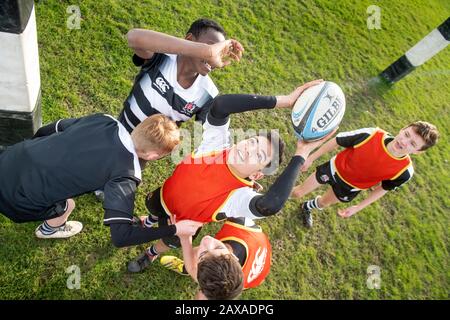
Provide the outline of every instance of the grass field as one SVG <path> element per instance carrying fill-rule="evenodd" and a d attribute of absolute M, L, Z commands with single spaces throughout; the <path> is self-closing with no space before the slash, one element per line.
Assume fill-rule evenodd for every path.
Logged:
<path fill-rule="evenodd" d="M 449 299 L 450 285 L 449 246 L 449 170 L 450 150 L 448 141 L 450 117 L 450 48 L 446 49 L 390 89 L 373 88 L 370 83 L 375 76 L 449 16 L 450 3 L 444 0 L 348 1 L 256 1 L 252 0 L 126 1 L 70 1 L 40 0 L 36 4 L 42 89 L 43 123 L 66 117 L 75 117 L 97 112 L 118 115 L 136 72 L 124 35 L 133 27 L 149 28 L 182 37 L 192 21 L 199 17 L 210 17 L 220 22 L 231 37 L 239 39 L 246 49 L 242 62 L 226 69 L 213 72 L 212 76 L 222 93 L 248 93 L 281 94 L 288 93 L 299 84 L 317 78 L 335 81 L 343 87 L 347 100 L 347 111 L 340 130 L 377 126 L 394 133 L 411 121 L 419 119 L 435 123 L 442 133 L 439 145 L 414 159 L 416 173 L 412 181 L 350 219 L 344 220 L 337 216 L 335 207 L 316 215 L 315 226 L 310 232 L 303 228 L 297 216 L 299 201 L 290 200 L 281 213 L 259 223 L 270 237 L 274 251 L 272 271 L 262 286 L 243 293 L 242 299 Z M 196 286 L 190 279 L 176 275 L 156 264 L 142 274 L 127 274 L 126 262 L 137 255 L 145 246 L 117 250 L 110 242 L 108 229 L 102 225 L 103 209 L 91 194 L 77 198 L 77 207 L 72 217 L 83 222 L 85 230 L 76 237 L 61 241 L 40 241 L 34 237 L 35 223 L 15 224 L 0 215 L 0 299 L 190 299 Z M 245 129 L 278 128 L 288 145 L 288 154 L 293 154 L 295 142 L 287 110 L 254 112 L 233 117 L 232 127 Z M 144 213 L 144 195 L 160 185 L 172 172 L 175 164 L 165 160 L 147 166 L 137 199 L 136 214 Z M 79 5 L 83 19 L 79 30 L 67 30 L 67 7 L 73 4 Z M 81 289 L 67 290 L 65 269 L 75 264 L 81 269 Z M 381 290 L 368 290 L 366 269 L 370 264 L 381 267 Z M 373 4 L 381 8 L 381 30 L 368 30 L 366 8 Z M 217 224 L 206 227 L 202 234 L 219 230 Z M 269 177 L 261 182 L 267 187 L 275 178 Z"/>

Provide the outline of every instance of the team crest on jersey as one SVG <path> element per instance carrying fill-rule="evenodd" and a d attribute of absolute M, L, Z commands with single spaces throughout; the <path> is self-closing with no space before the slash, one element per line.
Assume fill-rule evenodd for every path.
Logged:
<path fill-rule="evenodd" d="M 247 279 L 247 282 L 250 283 L 253 281 L 260 275 L 264 268 L 268 250 L 265 248 L 259 247 L 257 251 Z"/>
<path fill-rule="evenodd" d="M 184 110 L 189 113 L 192 113 L 197 106 L 195 103 L 191 102 L 188 103 L 183 107 L 183 111 Z"/>
<path fill-rule="evenodd" d="M 159 90 L 163 93 L 166 93 L 169 88 L 170 90 L 170 87 L 162 77 L 157 77 L 154 83 Z"/>

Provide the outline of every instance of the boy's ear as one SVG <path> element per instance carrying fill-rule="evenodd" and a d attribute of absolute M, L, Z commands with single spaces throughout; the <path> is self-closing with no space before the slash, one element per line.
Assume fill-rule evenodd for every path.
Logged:
<path fill-rule="evenodd" d="M 139 155 L 138 156 L 144 160 L 150 161 L 160 159 L 162 155 L 159 152 L 155 151 L 147 151 L 149 152 L 142 153 Z"/>
<path fill-rule="evenodd" d="M 257 172 L 249 176 L 249 179 L 255 181 L 262 179 L 264 177 L 264 173 L 263 173 L 260 171 Z"/>
<path fill-rule="evenodd" d="M 193 34 L 192 33 L 188 33 L 185 37 L 185 39 L 191 41 L 195 41 L 195 38 Z"/>

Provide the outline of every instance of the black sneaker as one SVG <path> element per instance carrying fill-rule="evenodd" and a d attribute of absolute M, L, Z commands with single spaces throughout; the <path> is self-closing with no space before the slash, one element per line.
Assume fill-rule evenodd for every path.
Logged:
<path fill-rule="evenodd" d="M 128 264 L 128 271 L 133 273 L 137 273 L 142 271 L 150 265 L 157 257 L 158 256 L 150 256 L 145 252 L 144 252 L 134 260 L 130 261 Z"/>
<path fill-rule="evenodd" d="M 312 228 L 313 226 L 313 224 L 312 211 L 307 209 L 302 205 L 301 210 L 301 216 L 304 226 L 308 228 Z"/>

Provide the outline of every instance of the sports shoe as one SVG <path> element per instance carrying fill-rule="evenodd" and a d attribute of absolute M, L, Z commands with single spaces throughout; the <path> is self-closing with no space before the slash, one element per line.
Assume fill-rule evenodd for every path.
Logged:
<path fill-rule="evenodd" d="M 64 225 L 56 229 L 57 231 L 51 234 L 47 235 L 42 233 L 41 228 L 42 224 L 37 227 L 35 231 L 35 235 L 39 238 L 43 239 L 62 238 L 68 238 L 73 236 L 77 234 L 82 230 L 83 226 L 81 222 L 75 221 L 67 221 Z"/>
<path fill-rule="evenodd" d="M 304 207 L 302 204 L 301 211 L 301 216 L 304 226 L 308 228 L 312 228 L 313 226 L 313 222 L 312 211 L 304 208 Z"/>
<path fill-rule="evenodd" d="M 161 265 L 168 269 L 176 272 L 181 275 L 185 275 L 185 276 L 189 275 L 185 270 L 184 265 L 184 261 L 174 256 L 162 256 L 160 260 Z"/>
<path fill-rule="evenodd" d="M 135 273 L 143 271 L 146 268 L 159 256 L 150 256 L 146 251 L 136 258 L 136 259 L 129 262 L 127 267 L 129 272 Z"/>

